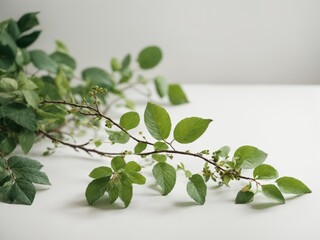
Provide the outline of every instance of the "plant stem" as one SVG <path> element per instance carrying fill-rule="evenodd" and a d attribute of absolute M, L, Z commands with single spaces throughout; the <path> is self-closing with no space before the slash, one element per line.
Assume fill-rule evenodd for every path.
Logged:
<path fill-rule="evenodd" d="M 119 129 L 129 135 L 129 137 L 138 143 L 144 143 L 152 146 L 155 144 L 148 141 L 141 140 L 132 135 L 125 129 L 119 124 L 109 117 L 100 112 L 98 105 L 96 101 L 96 95 L 94 95 L 95 103 L 94 101 L 95 107 L 75 103 L 71 103 L 63 100 L 45 100 L 40 104 L 60 104 L 78 108 L 83 109 L 89 110 L 92 112 L 86 112 L 80 111 L 78 112 L 84 115 L 99 117 L 109 121 Z M 201 159 L 207 162 L 215 167 L 219 171 L 225 172 L 228 170 L 217 164 L 213 159 L 205 158 L 202 154 L 176 150 L 170 142 L 169 144 L 172 150 L 160 150 L 152 151 L 141 153 L 135 155 L 141 156 L 145 156 L 155 154 L 164 153 L 171 154 L 186 155 Z M 76 150 L 80 149 L 81 150 L 88 153 L 88 154 L 95 153 L 102 156 L 110 157 L 118 155 L 122 155 L 126 153 L 112 153 L 99 151 L 95 149 L 86 147 L 89 143 L 82 144 L 78 145 L 65 142 L 63 140 L 57 139 L 45 132 L 41 130 L 39 132 L 51 140 L 73 148 Z M 247 180 L 255 183 L 261 185 L 257 180 L 253 178 L 240 175 L 241 176 L 236 176 L 237 178 Z"/>
<path fill-rule="evenodd" d="M 127 130 L 122 127 L 112 119 L 109 117 L 103 114 L 97 109 L 88 105 L 83 105 L 75 103 L 70 103 L 66 101 L 62 100 L 44 100 L 41 104 L 51 103 L 52 104 L 60 104 L 75 107 L 77 108 L 90 110 L 93 112 L 84 113 L 86 112 L 80 112 L 81 114 L 86 115 L 99 117 L 104 118 L 104 119 L 109 121 L 118 128 L 122 131 L 129 135 L 131 139 L 132 139 L 139 143 L 145 143 L 149 145 L 155 145 L 152 143 L 147 141 L 141 140 L 137 138 L 130 134 Z"/>
<path fill-rule="evenodd" d="M 54 142 L 57 142 L 70 147 L 77 151 L 79 149 L 91 155 L 91 153 L 95 153 L 99 155 L 107 157 L 111 157 L 116 155 L 120 155 L 123 153 L 116 153 L 104 152 L 91 148 L 89 148 L 85 147 L 89 144 L 88 142 L 83 144 L 75 144 L 69 143 L 54 137 L 51 135 L 41 130 L 39 130 L 40 133 L 46 137 L 50 139 Z"/>

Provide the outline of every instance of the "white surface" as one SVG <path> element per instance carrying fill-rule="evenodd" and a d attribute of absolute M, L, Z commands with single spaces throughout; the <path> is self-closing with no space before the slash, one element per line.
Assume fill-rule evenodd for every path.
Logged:
<path fill-rule="evenodd" d="M 160 72 L 174 82 L 213 83 L 320 83 L 320 13 L 320 1 L 316 0 L 169 0 L 58 0 L 51 1 L 35 0 L 0 0 L 0 18 L 4 19 L 9 17 L 18 18 L 21 14 L 31 11 L 40 11 L 41 28 L 43 31 L 38 42 L 33 48 L 42 48 L 52 51 L 54 47 L 54 39 L 60 39 L 66 42 L 78 61 L 80 69 L 94 65 L 106 67 L 110 58 L 114 56 L 122 58 L 128 51 L 135 55 L 145 46 L 155 44 L 160 46 L 164 52 L 164 60 L 159 68 Z"/>
<path fill-rule="evenodd" d="M 318 216 L 320 211 L 319 198 L 319 184 L 320 180 L 319 167 L 320 107 L 320 87 L 316 86 L 226 86 L 186 85 L 185 88 L 191 101 L 187 106 L 167 107 L 175 123 L 180 119 L 190 115 L 213 118 L 214 122 L 203 137 L 188 147 L 193 151 L 199 151 L 203 149 L 214 149 L 227 144 L 233 149 L 246 144 L 254 145 L 267 152 L 269 156 L 266 163 L 274 165 L 282 176 L 287 175 L 301 179 L 312 189 L 314 193 L 288 200 L 285 205 L 274 205 L 262 196 L 249 205 L 234 205 L 235 195 L 242 184 L 235 183 L 229 188 L 216 188 L 214 184 L 209 185 L 206 205 L 201 206 L 195 205 L 185 192 L 185 178 L 179 173 L 175 189 L 166 197 L 161 196 L 154 185 L 149 168 L 144 169 L 148 179 L 146 186 L 135 186 L 132 204 L 126 209 L 122 209 L 121 202 L 111 206 L 105 205 L 106 198 L 91 207 L 87 206 L 84 196 L 85 189 L 90 180 L 88 173 L 95 167 L 105 164 L 105 160 L 98 157 L 92 158 L 83 153 L 77 153 L 65 147 L 52 156 L 46 158 L 41 155 L 48 143 L 43 142 L 32 150 L 31 156 L 45 164 L 44 170 L 49 176 L 53 185 L 49 188 L 40 188 L 32 206 L 0 204 L 0 212 L 1 240 L 25 240 L 44 239 L 48 240 L 67 239 L 85 240 L 90 239 L 205 239 L 209 238 L 222 240 L 237 239 L 254 240 L 286 239 L 295 240 L 307 239 L 314 240 L 319 239 L 320 235 Z M 174 163 L 184 162 L 189 169 L 200 171 L 202 164 L 199 160 L 177 156 Z M 144 103 L 137 109 L 142 112 Z"/>

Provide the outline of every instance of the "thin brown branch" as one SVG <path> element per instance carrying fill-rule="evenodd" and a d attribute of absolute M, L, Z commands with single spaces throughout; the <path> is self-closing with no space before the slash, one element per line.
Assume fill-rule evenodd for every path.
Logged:
<path fill-rule="evenodd" d="M 174 150 L 158 150 L 154 151 L 146 152 L 138 154 L 140 156 L 145 156 L 149 155 L 162 153 L 175 154 L 191 156 L 197 158 L 199 158 L 212 165 L 217 169 L 221 171 L 226 172 L 227 170 L 222 167 L 215 162 L 211 159 L 207 158 L 200 154 L 196 153 L 182 151 Z M 251 181 L 257 183 L 255 184 L 262 185 L 255 179 L 250 177 L 240 176 L 237 176 L 238 178 Z"/>
<path fill-rule="evenodd" d="M 86 115 L 94 116 L 104 118 L 104 119 L 109 121 L 119 129 L 129 135 L 130 138 L 139 143 L 145 143 L 149 145 L 155 145 L 152 143 L 147 141 L 141 140 L 130 134 L 127 130 L 120 126 L 120 124 L 119 124 L 109 117 L 103 114 L 97 109 L 88 105 L 83 105 L 75 103 L 70 103 L 66 101 L 62 100 L 45 100 L 41 103 L 44 104 L 48 103 L 55 104 L 60 104 L 75 107 L 77 108 L 91 110 L 92 112 L 93 113 L 87 112 L 89 113 L 80 112 L 81 114 Z"/>
<path fill-rule="evenodd" d="M 132 135 L 125 129 L 112 119 L 104 114 L 100 112 L 97 101 L 95 102 L 96 108 L 88 105 L 83 105 L 75 103 L 70 103 L 63 100 L 43 100 L 42 104 L 50 103 L 55 104 L 61 104 L 82 109 L 86 109 L 91 111 L 87 112 L 79 111 L 81 114 L 89 116 L 100 117 L 104 119 L 109 121 L 119 129 L 129 135 L 130 138 L 139 143 L 145 143 L 152 146 L 155 144 L 147 141 L 141 140 Z M 167 142 L 172 149 L 173 150 L 159 150 L 141 153 L 136 155 L 140 156 L 144 156 L 161 153 L 175 154 L 193 156 L 191 157 L 199 158 L 212 165 L 219 171 L 226 172 L 227 170 L 211 159 L 205 157 L 201 154 L 176 150 L 172 145 L 173 144 Z M 117 155 L 123 155 L 123 153 L 114 153 L 102 152 L 95 149 L 87 148 L 85 147 L 87 144 L 78 145 L 65 142 L 59 139 L 57 139 L 47 133 L 43 131 L 39 131 L 44 135 L 52 140 L 71 147 L 77 150 L 79 149 L 88 153 L 95 153 L 102 156 L 107 156 L 109 157 Z M 247 180 L 255 183 L 259 185 L 261 184 L 255 179 L 250 177 L 240 176 L 236 176 L 237 178 Z"/>
<path fill-rule="evenodd" d="M 91 155 L 92 152 L 101 156 L 110 157 L 120 155 L 122 155 L 122 153 L 117 153 L 105 152 L 97 150 L 92 148 L 89 148 L 85 147 L 89 144 L 88 142 L 83 144 L 74 144 L 66 142 L 60 139 L 56 138 L 49 134 L 44 131 L 40 130 L 39 132 L 44 136 L 50 139 L 54 142 L 57 142 L 63 145 L 69 146 L 70 147 L 77 151 L 77 150 L 81 150 Z"/>

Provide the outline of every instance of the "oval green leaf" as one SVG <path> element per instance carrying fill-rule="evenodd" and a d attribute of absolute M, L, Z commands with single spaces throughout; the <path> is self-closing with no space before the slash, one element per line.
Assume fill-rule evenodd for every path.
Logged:
<path fill-rule="evenodd" d="M 13 50 L 7 45 L 4 45 L 0 44 L 0 53 L 1 51 L 0 58 L 0 69 L 2 69 L 6 70 L 13 66 L 13 65 L 15 62 L 15 54 Z"/>
<path fill-rule="evenodd" d="M 175 185 L 176 181 L 176 172 L 174 168 L 170 165 L 164 162 L 159 162 L 161 163 L 157 163 L 153 168 L 153 174 L 156 180 L 156 183 L 161 187 L 162 191 L 162 195 L 166 195 L 171 192 Z"/>
<path fill-rule="evenodd" d="M 21 48 L 25 48 L 29 46 L 36 41 L 39 36 L 41 32 L 42 31 L 35 31 L 31 33 L 20 37 L 16 42 L 17 46 Z"/>
<path fill-rule="evenodd" d="M 52 53 L 50 56 L 53 60 L 59 64 L 62 64 L 67 66 L 74 70 L 76 67 L 76 63 L 75 59 L 68 55 L 64 53 L 60 52 L 57 51 L 57 52 Z"/>
<path fill-rule="evenodd" d="M 110 89 L 114 86 L 114 83 L 107 72 L 104 70 L 100 68 L 94 67 L 90 67 L 92 68 L 88 68 L 82 71 L 82 78 L 86 81 L 90 82 L 93 86 L 97 86 L 105 88 L 109 90 Z"/>
<path fill-rule="evenodd" d="M 22 179 L 38 184 L 47 185 L 51 185 L 51 184 L 46 174 L 34 168 L 25 167 L 23 168 L 13 168 L 12 170 L 16 177 L 17 178 Z"/>
<path fill-rule="evenodd" d="M 137 172 L 141 171 L 141 167 L 137 162 L 133 161 L 129 161 L 125 166 L 124 168 L 125 172 L 129 173 L 133 172 Z"/>
<path fill-rule="evenodd" d="M 126 165 L 126 163 L 123 157 L 119 156 L 117 156 L 113 158 L 111 162 L 112 169 L 115 171 L 117 171 L 124 168 Z"/>
<path fill-rule="evenodd" d="M 21 32 L 24 32 L 30 29 L 39 24 L 39 22 L 36 15 L 40 12 L 31 12 L 33 13 L 28 13 L 23 15 L 18 21 L 18 25 Z"/>
<path fill-rule="evenodd" d="M 266 164 L 261 164 L 254 169 L 253 174 L 254 178 L 259 179 L 274 179 L 278 178 L 278 172 L 275 168 L 270 165 Z"/>
<path fill-rule="evenodd" d="M 180 143 L 181 143 L 185 144 L 190 143 L 196 140 L 205 132 L 208 127 L 208 126 L 212 120 L 210 119 L 204 119 L 197 117 L 190 117 L 182 120 L 177 124 L 174 130 L 174 139 Z"/>
<path fill-rule="evenodd" d="M 281 192 L 285 193 L 301 195 L 304 194 L 311 193 L 311 191 L 304 183 L 299 180 L 292 177 L 290 177 L 284 176 L 286 177 L 282 177 L 276 180 L 276 182 Z"/>
<path fill-rule="evenodd" d="M 92 178 L 96 179 L 104 177 L 111 176 L 113 172 L 111 168 L 104 166 L 103 166 L 93 169 L 89 175 Z"/>
<path fill-rule="evenodd" d="M 88 203 L 90 205 L 92 204 L 101 197 L 103 196 L 107 189 L 107 185 L 110 179 L 110 177 L 104 177 L 102 178 L 96 179 L 89 183 L 89 184 L 86 189 L 85 195 Z"/>
<path fill-rule="evenodd" d="M 160 162 L 166 162 L 167 158 L 167 156 L 163 154 L 152 154 L 152 157 L 155 161 Z"/>
<path fill-rule="evenodd" d="M 235 202 L 237 204 L 244 204 L 252 202 L 254 197 L 254 193 L 252 191 L 248 191 L 242 192 L 244 191 L 239 191 L 236 197 Z"/>
<path fill-rule="evenodd" d="M 170 84 L 168 88 L 168 94 L 170 102 L 174 105 L 178 105 L 182 104 L 187 103 L 189 102 L 186 95 L 180 85 L 176 84 Z"/>
<path fill-rule="evenodd" d="M 128 207 L 131 201 L 133 193 L 133 189 L 131 180 L 130 180 L 126 174 L 121 174 L 120 181 L 118 185 L 117 185 L 119 193 L 119 197 L 122 201 L 124 203 L 125 207 Z"/>
<path fill-rule="evenodd" d="M 146 179 L 142 174 L 135 172 L 130 172 L 132 173 L 128 173 L 128 177 L 132 183 L 138 184 L 141 185 L 145 184 L 146 180 Z"/>
<path fill-rule="evenodd" d="M 30 52 L 30 54 L 32 63 L 39 69 L 41 70 L 45 70 L 54 73 L 56 73 L 58 69 L 58 65 L 53 59 L 52 60 L 48 54 L 41 50 L 34 50 Z"/>
<path fill-rule="evenodd" d="M 167 111 L 162 107 L 158 105 L 148 102 L 147 106 L 144 113 L 144 118 L 145 124 L 149 132 L 155 139 L 159 140 L 163 140 L 167 139 L 170 133 L 171 129 L 171 120 L 169 115 Z"/>
<path fill-rule="evenodd" d="M 139 53 L 138 60 L 139 66 L 143 69 L 150 69 L 154 67 L 159 64 L 162 58 L 162 53 L 160 48 L 155 46 L 150 46 L 145 48 Z"/>
<path fill-rule="evenodd" d="M 187 184 L 187 192 L 192 199 L 196 202 L 202 205 L 203 204 L 205 203 L 207 191 L 207 186 L 204 181 L 203 177 L 198 174 L 194 174 L 189 178 L 189 182 Z"/>
<path fill-rule="evenodd" d="M 135 147 L 134 150 L 135 154 L 139 154 L 146 149 L 147 145 L 147 144 L 143 142 L 139 142 Z"/>
<path fill-rule="evenodd" d="M 130 139 L 129 133 L 128 135 L 126 132 L 120 131 L 111 131 L 107 130 L 107 132 L 109 135 L 109 140 L 113 143 L 118 143 L 123 144 L 127 143 Z"/>
<path fill-rule="evenodd" d="M 29 181 L 22 179 L 17 179 L 15 183 L 13 185 L 11 189 L 11 193 L 10 193 L 15 200 L 19 202 L 24 204 L 31 205 L 33 202 L 36 192 L 34 185 Z"/>
<path fill-rule="evenodd" d="M 122 115 L 120 119 L 120 126 L 127 130 L 129 130 L 135 128 L 139 125 L 140 121 L 140 117 L 138 113 L 133 111 L 129 112 L 128 112 Z"/>
<path fill-rule="evenodd" d="M 167 150 L 169 148 L 168 146 L 165 142 L 159 141 L 155 143 L 154 146 L 154 150 L 159 151 L 163 150 Z"/>
<path fill-rule="evenodd" d="M 254 168 L 260 165 L 266 160 L 267 156 L 268 155 L 264 152 L 255 147 L 251 146 L 243 146 L 239 148 L 238 148 L 234 154 L 234 156 L 236 159 L 236 168 L 239 169 L 239 168 L 250 169 Z"/>
<path fill-rule="evenodd" d="M 36 136 L 34 132 L 26 129 L 24 129 L 18 133 L 18 139 L 22 149 L 25 154 L 27 154 L 29 152 L 33 145 L 36 139 Z"/>
<path fill-rule="evenodd" d="M 261 186 L 262 190 L 262 193 L 267 197 L 274 200 L 278 201 L 280 203 L 285 203 L 285 201 L 284 197 L 280 191 L 275 185 L 271 184 L 266 184 L 268 185 L 263 185 Z"/>
<path fill-rule="evenodd" d="M 159 97 L 163 98 L 167 93 L 168 89 L 168 85 L 166 79 L 162 76 L 157 76 L 154 80 L 154 85 L 155 83 L 156 90 L 159 96 Z"/>

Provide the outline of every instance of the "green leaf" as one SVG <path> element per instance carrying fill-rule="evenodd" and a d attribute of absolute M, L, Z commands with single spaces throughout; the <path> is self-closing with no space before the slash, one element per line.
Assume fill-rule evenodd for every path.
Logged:
<path fill-rule="evenodd" d="M 168 85 L 166 79 L 162 76 L 157 76 L 154 80 L 155 85 L 156 89 L 157 92 L 160 97 L 163 98 L 167 93 L 168 89 Z"/>
<path fill-rule="evenodd" d="M 18 21 L 18 25 L 21 32 L 24 32 L 38 25 L 39 23 L 39 22 L 36 15 L 40 12 L 34 12 L 32 13 L 28 13 L 22 16 Z"/>
<path fill-rule="evenodd" d="M 134 153 L 137 154 L 141 153 L 143 151 L 147 148 L 147 144 L 143 142 L 139 142 L 134 148 Z"/>
<path fill-rule="evenodd" d="M 130 139 L 130 136 L 126 133 L 122 131 L 113 131 L 107 130 L 107 132 L 109 135 L 109 140 L 113 143 L 118 143 L 123 144 L 127 143 Z"/>
<path fill-rule="evenodd" d="M 147 145 L 147 144 L 143 142 L 139 142 L 135 147 L 134 150 L 135 154 L 139 154 L 146 149 Z"/>
<path fill-rule="evenodd" d="M 155 46 L 150 46 L 145 48 L 139 53 L 138 60 L 139 66 L 143 69 L 150 69 L 154 67 L 159 64 L 162 58 L 162 54 L 161 49 Z"/>
<path fill-rule="evenodd" d="M 33 145 L 35 141 L 36 137 L 35 133 L 26 129 L 24 129 L 18 133 L 18 139 L 22 149 L 25 154 L 27 154 L 29 152 Z"/>
<path fill-rule="evenodd" d="M 113 172 L 111 168 L 104 166 L 103 166 L 93 169 L 89 175 L 92 178 L 97 179 L 99 178 L 111 176 Z"/>
<path fill-rule="evenodd" d="M 75 59 L 68 55 L 64 53 L 60 52 L 55 52 L 50 55 L 50 56 L 56 63 L 61 64 L 67 66 L 73 70 L 76 69 L 76 63 Z"/>
<path fill-rule="evenodd" d="M 7 70 L 14 65 L 15 61 L 15 54 L 11 47 L 7 45 L 2 45 L 0 41 L 0 69 Z"/>
<path fill-rule="evenodd" d="M 119 156 L 117 156 L 113 158 L 111 162 L 112 169 L 115 171 L 117 171 L 121 169 L 125 168 L 126 164 L 126 163 L 123 157 Z"/>
<path fill-rule="evenodd" d="M 152 154 L 152 157 L 155 161 L 160 162 L 166 162 L 167 158 L 167 156 L 163 154 Z"/>
<path fill-rule="evenodd" d="M 120 119 L 120 126 L 127 130 L 129 130 L 135 128 L 139 125 L 140 121 L 140 118 L 138 113 L 136 112 L 130 111 L 132 112 L 128 112 L 122 115 Z"/>
<path fill-rule="evenodd" d="M 31 131 L 36 131 L 38 128 L 36 116 L 32 110 L 21 104 L 9 104 L 11 105 L 1 106 L 0 109 L 0 118 L 2 117 L 6 117 L 12 120 L 19 125 Z"/>
<path fill-rule="evenodd" d="M 118 186 L 119 193 L 119 197 L 123 202 L 126 208 L 127 207 L 128 207 L 131 201 L 133 193 L 132 183 L 131 182 L 125 174 L 122 174 L 120 178 L 120 183 Z"/>
<path fill-rule="evenodd" d="M 43 70 L 54 73 L 56 73 L 58 69 L 58 65 L 53 59 L 52 60 L 48 54 L 41 50 L 34 50 L 30 52 L 31 60 L 32 62 L 38 69 Z"/>
<path fill-rule="evenodd" d="M 104 177 L 102 178 L 96 179 L 89 183 L 89 185 L 87 186 L 85 194 L 88 204 L 91 205 L 97 200 L 101 197 L 103 196 L 107 189 L 107 185 L 110 180 L 110 177 Z"/>
<path fill-rule="evenodd" d="M 30 182 L 26 180 L 22 179 L 17 179 L 15 183 L 13 185 L 11 189 L 11 193 L 14 199 L 19 202 L 24 204 L 31 205 L 33 202 L 36 192 L 34 185 Z"/>
<path fill-rule="evenodd" d="M 200 204 L 204 204 L 206 199 L 207 189 L 207 187 L 204 181 L 203 177 L 198 174 L 194 174 L 189 178 L 189 182 L 187 184 L 187 192 L 192 199 L 196 202 Z"/>
<path fill-rule="evenodd" d="M 285 200 L 282 194 L 278 188 L 275 185 L 271 184 L 266 184 L 268 185 L 263 185 L 261 186 L 262 190 L 262 193 L 267 197 L 271 199 L 273 199 L 281 203 L 285 203 Z"/>
<path fill-rule="evenodd" d="M 11 37 L 15 40 L 19 37 L 21 33 L 19 28 L 17 22 L 14 21 L 10 19 L 7 23 L 8 24 L 7 27 L 7 31 Z"/>
<path fill-rule="evenodd" d="M 176 84 L 170 84 L 168 90 L 168 94 L 170 102 L 174 105 L 178 105 L 182 104 L 187 103 L 189 102 L 186 95 L 180 85 Z"/>
<path fill-rule="evenodd" d="M 275 168 L 270 165 L 265 164 L 261 164 L 254 169 L 253 174 L 254 178 L 259 179 L 274 179 L 278 178 L 278 172 Z"/>
<path fill-rule="evenodd" d="M 113 180 L 110 180 L 107 185 L 107 190 L 109 197 L 109 202 L 110 204 L 114 203 L 117 199 L 119 195 L 119 191 Z"/>
<path fill-rule="evenodd" d="M 210 119 L 204 119 L 196 117 L 190 117 L 182 120 L 177 124 L 174 130 L 174 139 L 180 143 L 187 144 L 185 143 L 190 143 L 196 140 L 205 132 L 208 127 L 208 126 L 212 120 Z"/>
<path fill-rule="evenodd" d="M 111 61 L 110 66 L 111 64 L 111 69 L 114 71 L 119 71 L 121 68 L 121 64 L 117 58 L 112 58 Z"/>
<path fill-rule="evenodd" d="M 159 140 L 163 140 L 167 139 L 170 133 L 171 129 L 171 120 L 169 115 L 167 111 L 163 108 L 157 105 L 150 102 L 148 102 L 147 106 L 144 113 L 144 118 L 145 124 L 149 132 L 155 139 Z"/>
<path fill-rule="evenodd" d="M 8 159 L 8 164 L 11 169 L 28 168 L 32 168 L 38 170 L 39 170 L 44 166 L 39 162 L 38 161 L 25 157 L 17 156 L 13 156 Z"/>
<path fill-rule="evenodd" d="M 10 92 L 18 90 L 18 84 L 16 80 L 9 78 L 5 78 L 7 77 L 0 79 L 0 90 L 6 92 Z"/>
<path fill-rule="evenodd" d="M 142 174 L 135 172 L 130 172 L 132 173 L 128 173 L 128 177 L 132 183 L 138 184 L 141 185 L 145 184 L 146 180 L 146 179 Z"/>
<path fill-rule="evenodd" d="M 123 70 L 129 67 L 129 66 L 131 62 L 131 55 L 129 54 L 127 54 L 122 61 L 121 66 L 122 64 L 122 70 Z"/>
<path fill-rule="evenodd" d="M 292 177 L 288 177 L 286 176 L 278 179 L 276 181 L 277 184 L 280 189 L 280 191 L 284 193 L 295 194 L 300 195 L 308 193 L 311 193 L 311 191 L 304 183 L 299 180 Z"/>
<path fill-rule="evenodd" d="M 56 76 L 55 83 L 59 93 L 61 97 L 65 98 L 66 97 L 67 97 L 71 90 L 69 81 L 66 75 L 63 71 L 59 71 L 57 75 Z"/>
<path fill-rule="evenodd" d="M 125 172 L 129 173 L 133 172 L 137 172 L 141 171 L 141 167 L 137 162 L 133 161 L 129 161 L 125 166 L 124 168 Z"/>
<path fill-rule="evenodd" d="M 154 146 L 154 150 L 156 151 L 167 150 L 169 148 L 168 145 L 164 142 L 159 141 L 155 143 Z"/>
<path fill-rule="evenodd" d="M 252 169 L 260 165 L 264 162 L 268 155 L 264 152 L 255 147 L 251 146 L 243 146 L 239 148 L 238 148 L 234 154 L 234 156 L 236 159 L 236 168 Z"/>
<path fill-rule="evenodd" d="M 7 170 L 3 169 L 0 168 L 0 190 L 4 185 L 4 184 L 11 180 L 10 174 Z"/>
<path fill-rule="evenodd" d="M 68 55 L 69 51 L 67 47 L 62 41 L 58 40 L 55 41 L 56 47 L 56 52 L 58 52 L 63 53 Z"/>
<path fill-rule="evenodd" d="M 164 162 L 158 162 L 153 168 L 153 174 L 156 180 L 157 184 L 161 187 L 162 191 L 162 195 L 166 195 L 171 192 L 175 185 L 176 181 L 176 172 L 174 168 L 170 165 Z"/>
<path fill-rule="evenodd" d="M 239 191 L 236 197 L 235 202 L 237 204 L 244 204 L 252 202 L 254 197 L 254 193 L 252 191 L 248 191 L 242 192 L 244 191 Z"/>
<path fill-rule="evenodd" d="M 31 33 L 20 37 L 16 42 L 17 46 L 21 48 L 25 48 L 29 46 L 36 41 L 39 36 L 41 32 L 42 31 L 35 31 Z"/>
<path fill-rule="evenodd" d="M 230 151 L 230 147 L 228 146 L 224 146 L 219 149 L 220 151 L 219 155 L 220 157 L 227 158 L 229 155 Z"/>
<path fill-rule="evenodd" d="M 0 152 L 5 156 L 9 154 L 14 150 L 17 145 L 17 143 L 16 138 L 14 138 L 9 136 L 1 135 L 0 133 Z"/>
<path fill-rule="evenodd" d="M 28 105 L 29 105 L 35 109 L 37 109 L 40 102 L 40 100 L 39 95 L 35 92 L 37 91 L 29 90 L 22 90 L 23 95 Z"/>
<path fill-rule="evenodd" d="M 28 51 L 25 49 L 20 49 L 21 51 L 23 61 L 23 65 L 26 65 L 30 63 L 31 59 L 29 51 Z"/>
<path fill-rule="evenodd" d="M 114 86 L 114 83 L 107 72 L 100 68 L 94 67 L 90 67 L 92 68 L 88 68 L 82 71 L 82 76 L 84 80 L 91 82 L 91 83 L 93 86 L 97 86 L 105 88 L 109 90 L 110 89 Z"/>
<path fill-rule="evenodd" d="M 0 172 L 4 169 L 6 164 L 5 165 L 5 161 L 3 157 L 1 155 L 0 157 Z"/>
<path fill-rule="evenodd" d="M 12 168 L 12 170 L 18 179 L 19 178 L 24 179 L 34 183 L 45 185 L 51 185 L 51 184 L 46 174 L 34 168 L 27 167 L 23 167 L 21 168 Z"/>
<path fill-rule="evenodd" d="M 38 89 L 38 85 L 31 80 L 27 78 L 27 76 L 23 74 L 19 74 L 18 79 L 18 83 L 20 91 L 21 90 L 34 90 Z M 41 78 L 40 81 L 43 81 Z M 39 79 L 38 80 L 39 82 Z M 42 83 L 43 85 L 43 82 Z"/>

